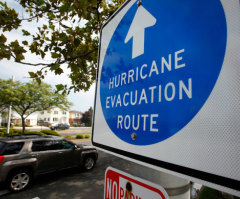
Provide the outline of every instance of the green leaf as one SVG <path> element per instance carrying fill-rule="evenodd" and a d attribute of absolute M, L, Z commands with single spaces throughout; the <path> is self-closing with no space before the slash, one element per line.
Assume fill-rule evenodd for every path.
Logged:
<path fill-rule="evenodd" d="M 57 70 L 60 66 L 60 64 L 53 64 L 55 65 L 51 65 L 50 70 L 53 71 Z"/>
<path fill-rule="evenodd" d="M 34 78 L 38 76 L 33 72 L 28 72 L 31 78 Z"/>
<path fill-rule="evenodd" d="M 1 33 L 0 39 L 0 43 L 5 43 L 7 41 L 6 37 L 2 34 Z"/>
<path fill-rule="evenodd" d="M 60 58 L 61 56 L 62 55 L 54 52 L 52 52 L 51 55 L 52 58 Z"/>
<path fill-rule="evenodd" d="M 80 42 L 80 40 L 79 39 L 75 39 L 74 41 L 74 45 L 77 46 L 79 46 Z"/>
<path fill-rule="evenodd" d="M 59 68 L 55 70 L 55 74 L 59 75 L 63 73 L 63 70 L 60 68 Z"/>
<path fill-rule="evenodd" d="M 31 35 L 29 32 L 23 29 L 22 32 L 23 32 L 23 36 L 27 36 Z"/>
<path fill-rule="evenodd" d="M 37 83 L 40 85 L 41 83 L 41 79 L 40 78 L 36 78 Z"/>
<path fill-rule="evenodd" d="M 64 88 L 63 84 L 60 84 L 56 85 L 57 92 L 58 91 L 60 91 L 64 89 Z"/>
<path fill-rule="evenodd" d="M 27 45 L 28 45 L 28 42 L 26 41 L 22 41 L 22 44 Z"/>

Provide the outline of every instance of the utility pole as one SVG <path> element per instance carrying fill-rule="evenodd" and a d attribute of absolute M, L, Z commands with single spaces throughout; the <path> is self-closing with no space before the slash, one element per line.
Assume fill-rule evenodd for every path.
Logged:
<path fill-rule="evenodd" d="M 8 116 L 7 129 L 7 133 L 8 135 L 10 130 L 11 116 L 12 103 L 11 101 L 8 109 Z M 12 75 L 11 89 L 12 88 L 13 80 L 14 82 L 14 78 Z"/>

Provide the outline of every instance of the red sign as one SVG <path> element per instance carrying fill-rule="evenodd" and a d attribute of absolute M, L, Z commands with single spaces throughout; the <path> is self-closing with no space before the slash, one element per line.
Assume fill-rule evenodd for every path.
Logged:
<path fill-rule="evenodd" d="M 107 199 L 161 199 L 167 199 L 169 198 L 166 192 L 161 186 L 154 184 L 150 182 L 133 176 L 113 168 L 109 167 L 106 171 L 105 176 L 105 183 L 104 198 Z"/>

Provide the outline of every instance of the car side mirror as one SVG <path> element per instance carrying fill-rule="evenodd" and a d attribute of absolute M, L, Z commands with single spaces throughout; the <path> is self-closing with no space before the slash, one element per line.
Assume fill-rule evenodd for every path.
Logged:
<path fill-rule="evenodd" d="M 77 145 L 74 145 L 74 150 L 75 150 L 79 147 Z"/>

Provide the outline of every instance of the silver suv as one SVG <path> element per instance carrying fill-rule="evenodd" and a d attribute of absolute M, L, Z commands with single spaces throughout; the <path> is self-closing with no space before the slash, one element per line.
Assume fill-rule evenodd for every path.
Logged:
<path fill-rule="evenodd" d="M 91 170 L 94 166 L 97 160 L 98 156 L 97 150 L 91 146 L 77 145 L 71 142 L 60 137 L 54 136 L 50 136 L 31 135 L 27 136 L 16 136 L 4 138 L 0 139 L 0 183 L 5 183 L 10 191 L 15 192 L 21 191 L 27 188 L 31 183 L 33 178 L 37 175 L 68 168 L 75 167 L 81 167 L 87 170 Z"/>

